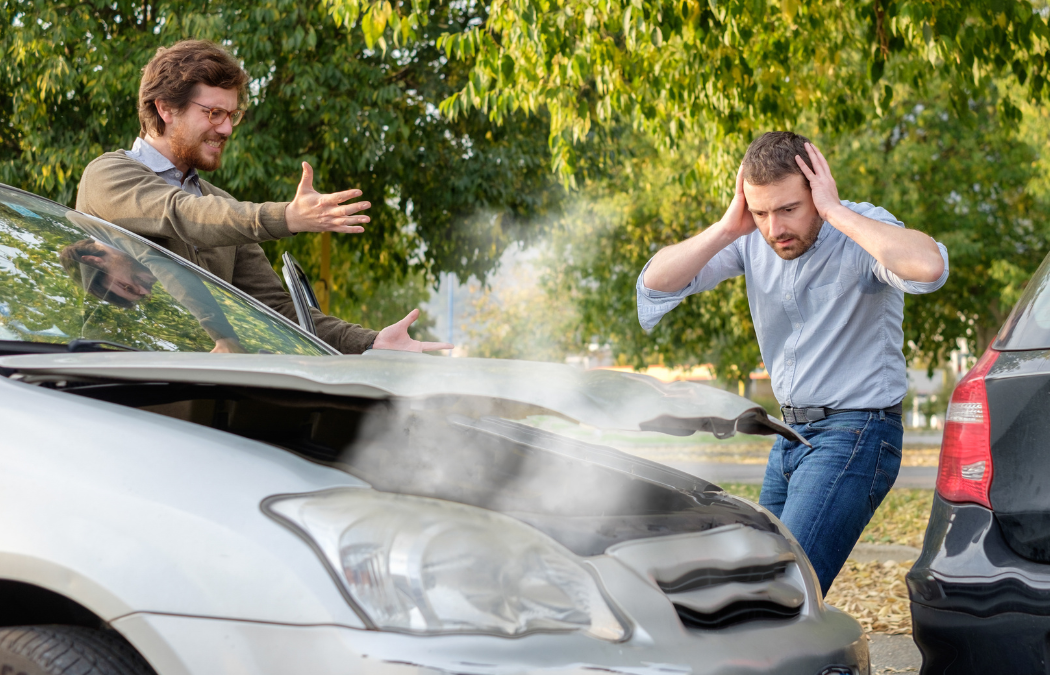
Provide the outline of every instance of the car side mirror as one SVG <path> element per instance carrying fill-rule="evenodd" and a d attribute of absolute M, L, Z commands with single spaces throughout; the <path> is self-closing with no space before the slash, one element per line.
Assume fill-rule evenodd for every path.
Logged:
<path fill-rule="evenodd" d="M 321 309 L 309 279 L 298 262 L 291 253 L 285 252 L 282 257 L 283 266 L 282 270 L 285 282 L 289 290 L 300 326 L 309 333 L 317 335 L 316 326 L 309 308 Z"/>

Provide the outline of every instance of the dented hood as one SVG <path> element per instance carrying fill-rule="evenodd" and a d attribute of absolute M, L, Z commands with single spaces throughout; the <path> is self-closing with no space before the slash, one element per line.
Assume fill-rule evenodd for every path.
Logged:
<path fill-rule="evenodd" d="M 689 382 L 664 383 L 645 375 L 601 370 L 582 370 L 562 364 L 493 359 L 449 358 L 401 352 L 373 350 L 362 355 L 321 357 L 266 355 L 130 352 L 11 356 L 0 359 L 0 367 L 14 370 L 31 380 L 65 378 L 110 381 L 209 383 L 375 399 L 406 399 L 427 407 L 448 407 L 460 413 L 518 419 L 537 414 L 554 414 L 594 427 L 611 430 L 656 431 L 682 436 L 705 430 L 724 437 L 739 432 L 754 434 L 780 434 L 795 440 L 802 440 L 790 427 L 768 415 L 760 405 L 717 388 Z"/>

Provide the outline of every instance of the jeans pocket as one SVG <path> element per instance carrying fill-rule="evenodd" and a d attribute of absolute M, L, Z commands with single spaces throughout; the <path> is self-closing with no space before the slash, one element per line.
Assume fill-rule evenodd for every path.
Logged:
<path fill-rule="evenodd" d="M 888 442 L 882 441 L 880 446 L 879 453 L 869 497 L 872 513 L 876 510 L 890 490 L 898 475 L 902 459 L 901 450 Z"/>

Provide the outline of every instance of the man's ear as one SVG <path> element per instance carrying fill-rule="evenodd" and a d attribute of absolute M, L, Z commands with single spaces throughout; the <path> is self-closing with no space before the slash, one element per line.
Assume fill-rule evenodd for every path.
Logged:
<path fill-rule="evenodd" d="M 176 110 L 168 104 L 168 102 L 162 99 L 156 99 L 154 102 L 155 107 L 160 117 L 166 125 L 172 124 L 174 119 Z"/>
<path fill-rule="evenodd" d="M 86 264 L 90 266 L 94 267 L 98 269 L 104 269 L 105 265 L 105 261 L 102 257 L 93 255 L 81 255 L 81 261 Z"/>

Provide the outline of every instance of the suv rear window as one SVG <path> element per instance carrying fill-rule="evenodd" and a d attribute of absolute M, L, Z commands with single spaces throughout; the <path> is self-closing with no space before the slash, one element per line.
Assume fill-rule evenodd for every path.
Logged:
<path fill-rule="evenodd" d="M 1050 349 L 1050 256 L 1047 256 L 1029 282 L 1016 306 L 999 332 L 997 339 L 993 346 L 996 350 L 1027 350 Z"/>

